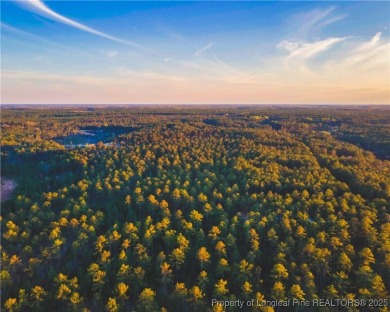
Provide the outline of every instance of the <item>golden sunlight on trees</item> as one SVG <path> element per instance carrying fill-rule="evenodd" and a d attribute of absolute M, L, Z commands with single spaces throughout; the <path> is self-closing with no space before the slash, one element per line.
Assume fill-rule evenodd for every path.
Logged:
<path fill-rule="evenodd" d="M 1 156 L 2 182 L 12 178 L 16 186 L 5 199 L 2 184 L 1 223 L 1 306 L 4 311 L 233 311 L 240 310 L 210 304 L 211 300 L 288 300 L 339 299 L 374 300 L 378 303 L 389 299 L 390 277 L 390 161 L 390 134 L 386 126 L 390 117 L 388 108 L 361 107 L 281 108 L 275 107 L 176 107 L 81 107 L 73 108 L 31 107 L 15 110 L 5 106 L 2 110 Z M 276 311 L 278 307 L 254 306 L 251 311 Z M 386 311 L 387 306 L 377 306 L 375 311 Z"/>

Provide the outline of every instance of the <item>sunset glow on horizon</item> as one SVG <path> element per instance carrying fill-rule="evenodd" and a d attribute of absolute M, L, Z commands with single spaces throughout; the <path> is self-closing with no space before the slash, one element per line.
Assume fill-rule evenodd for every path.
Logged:
<path fill-rule="evenodd" d="M 2 104 L 235 104 L 390 104 L 390 2 L 266 2 L 210 2 L 54 1 L 24 0 L 26 1 L 2 1 L 1 33 L 2 57 Z"/>

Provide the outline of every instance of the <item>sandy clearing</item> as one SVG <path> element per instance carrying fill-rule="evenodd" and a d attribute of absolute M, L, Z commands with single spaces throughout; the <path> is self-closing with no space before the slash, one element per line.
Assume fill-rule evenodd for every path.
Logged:
<path fill-rule="evenodd" d="M 17 185 L 15 181 L 11 179 L 1 177 L 1 184 L 0 201 L 2 202 L 11 198 L 12 193 L 16 187 Z"/>

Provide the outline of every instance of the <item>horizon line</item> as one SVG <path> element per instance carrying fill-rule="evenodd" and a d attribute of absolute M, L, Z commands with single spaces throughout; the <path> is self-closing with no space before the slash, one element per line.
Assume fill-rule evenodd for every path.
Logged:
<path fill-rule="evenodd" d="M 390 103 L 329 103 L 268 103 L 207 103 L 4 103 L 0 103 L 0 107 L 7 106 L 267 106 L 265 105 L 274 106 L 315 106 L 389 106 Z"/>

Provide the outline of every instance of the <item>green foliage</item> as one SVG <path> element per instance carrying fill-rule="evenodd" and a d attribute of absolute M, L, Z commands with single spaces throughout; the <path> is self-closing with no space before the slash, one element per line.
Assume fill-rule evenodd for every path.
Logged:
<path fill-rule="evenodd" d="M 257 108 L 235 109 L 97 108 L 74 109 L 27 109 L 22 111 L 4 110 L 2 118 L 2 173 L 16 180 L 17 186 L 12 198 L 2 203 L 1 275 L 2 285 L 2 308 L 7 311 L 104 311 L 160 311 L 207 311 L 212 298 L 227 300 L 273 299 L 354 298 L 388 298 L 390 283 L 390 216 L 390 161 L 378 159 L 374 154 L 350 143 L 342 132 L 364 133 L 374 128 L 372 139 L 382 133 L 384 138 L 371 146 L 387 149 L 388 129 L 375 120 L 376 114 L 357 108 L 352 116 L 349 111 L 327 108 L 322 110 Z M 76 133 L 84 126 L 105 128 L 124 127 L 116 135 L 112 145 L 97 144 L 67 148 L 51 139 Z M 381 119 L 389 113 L 384 108 Z M 358 121 L 365 119 L 361 127 Z"/>

